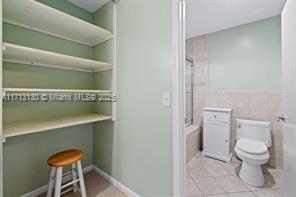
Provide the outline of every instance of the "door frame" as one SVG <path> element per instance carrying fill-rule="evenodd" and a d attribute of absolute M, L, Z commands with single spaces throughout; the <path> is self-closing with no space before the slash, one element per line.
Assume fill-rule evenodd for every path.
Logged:
<path fill-rule="evenodd" d="M 284 183 L 283 186 L 284 196 L 287 197 L 295 196 L 296 190 L 294 186 L 294 182 L 296 179 L 295 175 L 296 175 L 295 169 L 293 166 L 296 160 L 296 157 L 293 156 L 293 153 L 290 139 L 296 136 L 294 132 L 296 128 L 295 125 L 296 114 L 295 112 L 296 108 L 292 103 L 295 97 L 294 87 L 296 82 L 296 80 L 287 74 L 290 73 L 294 74 L 294 68 L 295 57 L 294 55 L 295 51 L 294 44 L 296 43 L 295 34 L 296 30 L 296 26 L 291 24 L 295 21 L 291 20 L 294 19 L 296 15 L 295 9 L 296 7 L 296 2 L 291 0 L 287 0 L 281 14 L 281 33 L 282 41 L 281 45 L 282 49 L 282 75 L 283 97 L 283 117 L 279 117 L 277 118 L 282 119 L 283 123 L 283 175 L 283 179 Z"/>
<path fill-rule="evenodd" d="M 0 162 L 0 196 L 2 197 L 3 195 L 3 160 L 3 144 L 4 140 L 2 134 L 3 127 L 2 114 L 2 79 L 2 54 L 3 52 L 1 48 L 0 61 L 0 99 L 1 97 L 0 104 L 0 120 L 1 118 L 0 127 Z M 0 20 L 2 21 L 2 1 L 0 1 Z M 0 25 L 0 40 L 2 46 L 2 23 Z"/>
<path fill-rule="evenodd" d="M 185 124 L 185 69 L 185 0 L 172 0 L 172 66 L 172 114 L 173 144 L 173 192 L 174 196 L 186 196 L 186 147 Z"/>

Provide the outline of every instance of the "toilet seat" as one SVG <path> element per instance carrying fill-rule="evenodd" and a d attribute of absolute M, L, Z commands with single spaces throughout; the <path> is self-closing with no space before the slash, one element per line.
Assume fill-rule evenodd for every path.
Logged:
<path fill-rule="evenodd" d="M 258 155 L 254 154 L 251 154 L 241 150 L 241 149 L 236 146 L 235 147 L 235 152 L 238 157 L 243 161 L 257 165 L 261 165 L 266 163 L 269 160 L 270 156 L 269 152 L 267 152 L 263 154 Z"/>
<path fill-rule="evenodd" d="M 264 143 L 253 140 L 247 139 L 241 139 L 237 141 L 235 148 L 236 155 L 241 159 L 246 162 L 258 165 L 260 165 L 264 164 L 269 160 L 270 156 L 267 146 Z"/>
<path fill-rule="evenodd" d="M 256 165 L 260 165 L 264 164 L 269 160 L 270 156 L 267 146 L 264 143 L 253 140 L 247 139 L 239 139 L 236 144 L 235 149 L 236 154 L 239 158 L 248 163 Z"/>
<path fill-rule="evenodd" d="M 242 151 L 249 154 L 260 155 L 262 155 L 268 152 L 267 146 L 264 143 L 253 140 L 247 139 L 240 139 L 239 141 L 238 139 L 236 146 Z"/>

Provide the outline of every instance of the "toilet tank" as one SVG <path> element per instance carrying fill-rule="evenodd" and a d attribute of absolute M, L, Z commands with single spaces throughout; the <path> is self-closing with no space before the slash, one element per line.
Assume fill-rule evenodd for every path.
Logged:
<path fill-rule="evenodd" d="M 258 141 L 262 142 L 267 145 L 266 146 L 270 147 L 272 142 L 271 139 L 271 126 L 270 122 L 258 121 L 251 120 L 237 119 L 236 122 L 237 139 L 249 139 Z"/>

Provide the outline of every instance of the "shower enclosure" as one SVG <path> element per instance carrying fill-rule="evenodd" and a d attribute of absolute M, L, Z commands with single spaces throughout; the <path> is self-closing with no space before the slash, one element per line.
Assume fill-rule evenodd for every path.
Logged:
<path fill-rule="evenodd" d="M 186 58 L 186 66 L 185 87 L 185 92 L 186 108 L 186 112 L 185 121 L 186 127 L 192 124 L 193 124 L 193 61 L 191 58 L 187 57 Z"/>

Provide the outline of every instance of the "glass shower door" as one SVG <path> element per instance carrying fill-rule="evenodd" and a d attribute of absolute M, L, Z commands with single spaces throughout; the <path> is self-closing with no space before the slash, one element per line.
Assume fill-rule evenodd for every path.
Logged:
<path fill-rule="evenodd" d="M 192 76 L 193 62 L 187 58 L 186 59 L 186 65 L 185 86 L 186 86 L 185 89 L 186 93 L 185 91 L 186 110 L 185 123 L 187 127 L 193 123 L 193 83 Z"/>

